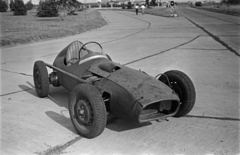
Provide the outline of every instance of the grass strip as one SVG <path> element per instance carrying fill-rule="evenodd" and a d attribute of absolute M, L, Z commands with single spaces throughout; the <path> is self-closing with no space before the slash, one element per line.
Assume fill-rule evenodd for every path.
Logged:
<path fill-rule="evenodd" d="M 89 10 L 85 11 L 77 12 L 77 15 L 73 16 L 65 16 L 63 21 L 60 17 L 36 17 L 36 11 L 34 10 L 30 12 L 25 16 L 13 16 L 13 12 L 0 13 L 1 17 L 0 23 L 1 27 L 0 36 L 0 46 L 5 46 L 21 44 L 43 40 L 49 39 L 53 39 L 67 36 L 79 34 L 87 31 L 101 27 L 107 24 L 107 23 L 103 18 L 100 13 L 96 10 Z"/>
<path fill-rule="evenodd" d="M 214 12 L 225 14 L 236 16 L 240 16 L 240 5 L 225 6 L 224 4 L 224 6 L 214 5 L 205 5 L 207 6 L 197 7 L 192 6 L 192 7 L 203 10 Z"/>

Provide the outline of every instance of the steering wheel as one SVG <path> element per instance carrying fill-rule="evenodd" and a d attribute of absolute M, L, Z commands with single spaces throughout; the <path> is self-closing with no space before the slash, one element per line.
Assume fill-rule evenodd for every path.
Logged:
<path fill-rule="evenodd" d="M 80 58 L 80 53 L 82 49 L 84 50 L 88 50 L 85 48 L 86 45 L 92 43 L 97 44 L 101 49 L 102 54 L 103 53 L 103 49 L 101 45 L 97 42 L 93 41 L 89 41 L 91 42 L 88 42 L 82 45 L 82 46 L 79 51 L 79 60 Z"/>

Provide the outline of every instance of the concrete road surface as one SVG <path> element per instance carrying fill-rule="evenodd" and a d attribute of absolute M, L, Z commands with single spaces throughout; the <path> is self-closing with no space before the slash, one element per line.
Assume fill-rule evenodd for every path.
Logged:
<path fill-rule="evenodd" d="M 75 36 L 59 39 L 23 45 L 1 49 L 1 154 L 6 155 L 14 154 L 19 155 L 33 154 L 42 155 L 52 154 L 81 155 L 127 155 L 160 155 L 191 154 L 198 155 L 210 154 L 219 155 L 230 155 L 239 154 L 239 64 L 239 38 L 239 17 L 228 16 L 196 10 L 179 8 L 180 17 L 170 18 L 147 15 L 135 15 L 134 12 L 100 11 L 109 24 L 101 28 Z M 115 61 L 133 68 L 143 70 L 153 76 L 169 70 L 180 70 L 186 73 L 195 84 L 197 96 L 194 108 L 186 117 L 178 118 L 170 118 L 159 122 L 155 121 L 142 124 L 137 124 L 119 119 L 113 119 L 109 122 L 104 131 L 99 137 L 90 140 L 80 137 L 76 132 L 69 118 L 68 107 L 68 99 L 69 95 L 64 88 L 57 88 L 51 87 L 49 97 L 42 99 L 37 97 L 34 87 L 32 75 L 33 64 L 37 59 L 52 63 L 58 52 L 74 40 L 79 40 L 83 42 L 92 41 L 97 41 L 102 44 L 105 52 Z"/>

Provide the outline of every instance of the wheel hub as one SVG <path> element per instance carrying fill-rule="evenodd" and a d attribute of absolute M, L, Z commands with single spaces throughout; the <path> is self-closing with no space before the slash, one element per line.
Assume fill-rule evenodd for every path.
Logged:
<path fill-rule="evenodd" d="M 76 105 L 75 112 L 77 121 L 81 124 L 90 125 L 92 122 L 92 110 L 89 103 L 87 102 L 89 101 L 83 100 L 79 100 Z"/>

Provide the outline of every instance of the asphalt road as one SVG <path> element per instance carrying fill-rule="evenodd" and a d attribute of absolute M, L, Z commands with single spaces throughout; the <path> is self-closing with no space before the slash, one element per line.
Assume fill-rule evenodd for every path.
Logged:
<path fill-rule="evenodd" d="M 215 41 L 221 44 L 229 50 L 238 56 L 240 56 L 240 36 L 239 38 L 240 30 L 240 18 L 236 16 L 231 16 L 223 14 L 221 14 L 213 12 L 208 12 L 201 10 L 188 7 L 178 7 L 176 10 L 180 16 L 183 16 L 197 27 L 204 31 L 207 35 L 211 36 Z"/>
<path fill-rule="evenodd" d="M 155 155 L 164 154 L 221 154 L 228 155 L 239 154 L 239 76 L 239 17 L 235 17 L 188 8 L 177 8 L 177 12 L 182 16 L 175 18 L 170 18 L 147 15 L 136 15 L 132 12 L 114 11 L 100 11 L 108 22 L 106 26 L 83 34 L 55 40 L 22 45 L 14 47 L 1 49 L 1 154 L 75 154 L 98 154 L 102 155 L 121 154 L 151 154 Z M 41 60 L 52 63 L 58 52 L 72 41 L 77 39 L 83 42 L 96 40 L 102 44 L 105 52 L 115 61 L 133 68 L 143 70 L 153 76 L 168 70 L 180 70 L 186 73 L 192 80 L 196 88 L 197 96 L 195 107 L 186 117 L 178 118 L 171 118 L 167 121 L 153 122 L 138 124 L 119 119 L 112 119 L 99 137 L 89 140 L 77 135 L 69 118 L 68 109 L 68 100 L 69 94 L 62 88 L 55 88 L 51 87 L 49 97 L 42 99 L 38 98 L 34 89 L 32 74 L 33 63 L 37 60 Z"/>

